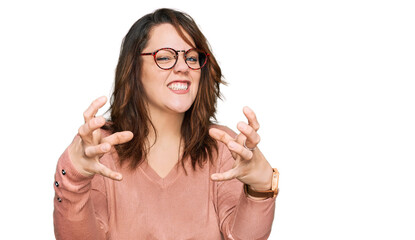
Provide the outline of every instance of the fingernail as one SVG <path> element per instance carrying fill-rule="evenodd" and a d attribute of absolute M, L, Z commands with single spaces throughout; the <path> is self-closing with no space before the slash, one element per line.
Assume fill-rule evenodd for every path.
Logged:
<path fill-rule="evenodd" d="M 117 174 L 116 177 L 117 180 L 122 180 L 122 175 L 121 174 Z"/>
<path fill-rule="evenodd" d="M 211 175 L 211 179 L 214 180 L 218 180 L 217 176 L 215 175 Z"/>

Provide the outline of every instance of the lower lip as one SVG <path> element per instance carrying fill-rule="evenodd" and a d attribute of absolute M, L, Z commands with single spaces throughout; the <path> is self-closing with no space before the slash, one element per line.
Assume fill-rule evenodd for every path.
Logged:
<path fill-rule="evenodd" d="M 189 87 L 185 90 L 174 90 L 169 88 L 171 91 L 177 94 L 183 94 L 188 93 L 190 88 Z"/>

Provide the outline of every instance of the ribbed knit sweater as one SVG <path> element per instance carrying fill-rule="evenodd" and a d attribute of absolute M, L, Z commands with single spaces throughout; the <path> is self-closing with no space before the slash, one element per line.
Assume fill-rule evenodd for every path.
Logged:
<path fill-rule="evenodd" d="M 223 143 L 218 143 L 219 151 L 214 165 L 207 163 L 201 168 L 192 169 L 190 161 L 185 161 L 186 174 L 181 164 L 177 164 L 163 179 L 145 161 L 134 170 L 130 170 L 127 165 L 121 167 L 118 163 L 118 157 L 114 149 L 102 157 L 100 161 L 110 168 L 123 174 L 123 181 L 115 181 L 97 174 L 92 177 L 85 177 L 76 170 L 71 161 L 67 149 L 63 153 L 58 162 L 55 177 L 54 220 L 55 235 L 57 240 L 70 239 L 110 239 L 114 240 L 135 239 L 179 240 L 184 239 L 212 240 L 229 239 L 267 239 L 270 233 L 274 215 L 275 199 L 255 200 L 248 197 L 243 190 L 243 185 L 239 180 L 235 179 L 229 181 L 217 182 L 210 180 L 210 175 L 217 172 L 223 172 L 232 168 L 234 162 L 231 153 Z"/>

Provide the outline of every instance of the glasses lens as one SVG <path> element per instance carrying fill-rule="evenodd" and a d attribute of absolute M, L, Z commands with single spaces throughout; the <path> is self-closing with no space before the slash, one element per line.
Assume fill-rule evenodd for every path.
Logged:
<path fill-rule="evenodd" d="M 169 69 L 173 67 L 176 61 L 177 57 L 176 52 L 170 49 L 162 49 L 156 53 L 155 59 L 158 66 L 163 69 Z"/>
<path fill-rule="evenodd" d="M 196 49 L 192 49 L 186 53 L 186 62 L 189 67 L 193 69 L 199 69 L 203 67 L 205 65 L 206 61 L 206 55 L 205 53 L 201 51 Z"/>

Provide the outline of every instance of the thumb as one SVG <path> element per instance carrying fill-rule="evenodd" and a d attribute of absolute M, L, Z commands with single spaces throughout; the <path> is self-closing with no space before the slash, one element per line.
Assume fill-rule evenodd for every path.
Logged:
<path fill-rule="evenodd" d="M 110 169 L 101 163 L 98 162 L 97 165 L 97 173 L 103 176 L 114 180 L 121 181 L 123 177 L 121 173 L 116 172 Z"/>

